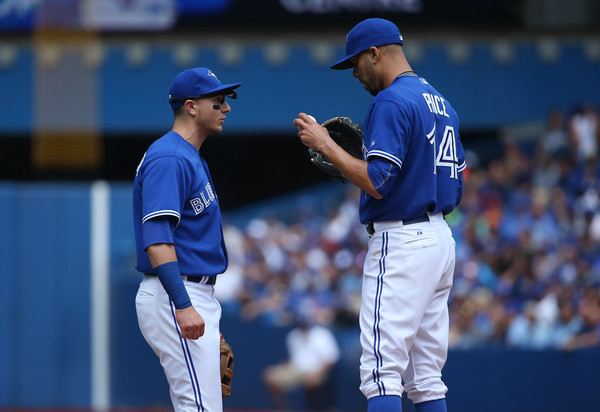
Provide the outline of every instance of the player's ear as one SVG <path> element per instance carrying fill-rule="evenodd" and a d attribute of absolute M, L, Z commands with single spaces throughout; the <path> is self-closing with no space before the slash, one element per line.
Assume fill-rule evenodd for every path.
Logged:
<path fill-rule="evenodd" d="M 368 53 L 367 53 L 369 58 L 371 61 L 371 63 L 374 63 L 379 59 L 381 51 L 377 47 L 373 46 L 372 45 L 369 49 Z"/>
<path fill-rule="evenodd" d="M 190 115 L 194 115 L 197 114 L 197 108 L 196 103 L 194 100 L 188 99 L 184 104 L 184 108 Z"/>

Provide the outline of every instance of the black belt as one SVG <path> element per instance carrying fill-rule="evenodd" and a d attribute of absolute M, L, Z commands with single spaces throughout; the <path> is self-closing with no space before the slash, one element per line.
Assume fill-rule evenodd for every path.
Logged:
<path fill-rule="evenodd" d="M 212 276 L 204 275 L 206 276 L 186 276 L 186 280 L 190 282 L 204 284 L 211 285 L 215 285 L 217 276 L 216 275 Z M 157 276 L 154 274 L 150 274 L 146 273 L 146 275 L 155 276 Z"/>
<path fill-rule="evenodd" d="M 207 276 L 187 276 L 187 281 L 191 282 L 196 283 L 211 285 L 215 285 L 217 276 L 211 276 L 205 275 Z"/>
<path fill-rule="evenodd" d="M 429 217 L 428 213 L 423 215 L 415 218 L 409 219 L 399 220 L 401 221 L 403 225 L 407 225 L 429 221 Z M 367 232 L 371 237 L 374 233 L 374 222 L 368 222 L 365 226 Z"/>

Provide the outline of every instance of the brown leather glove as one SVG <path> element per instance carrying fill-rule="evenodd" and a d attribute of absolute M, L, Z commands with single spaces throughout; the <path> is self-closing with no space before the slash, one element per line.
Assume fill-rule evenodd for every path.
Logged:
<path fill-rule="evenodd" d="M 220 365 L 222 393 L 223 398 L 230 396 L 231 392 L 231 385 L 233 374 L 233 360 L 234 360 L 231 346 L 225 342 L 225 340 L 221 337 L 220 346 Z"/>

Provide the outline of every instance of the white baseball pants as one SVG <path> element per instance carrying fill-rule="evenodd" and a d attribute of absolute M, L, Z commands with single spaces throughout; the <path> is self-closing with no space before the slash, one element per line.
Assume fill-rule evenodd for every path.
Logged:
<path fill-rule="evenodd" d="M 360 320 L 362 353 L 360 370 L 361 378 L 360 390 L 368 398 L 385 395 L 401 395 L 405 391 L 414 403 L 444 398 L 447 388 L 441 379 L 441 371 L 447 359 L 449 326 L 448 299 L 453 280 L 455 261 L 455 243 L 451 231 L 441 214 L 431 215 L 429 222 L 404 225 L 400 221 L 375 223 L 364 266 Z"/>
<path fill-rule="evenodd" d="M 214 286 L 185 281 L 185 286 L 194 307 L 205 321 L 205 333 L 198 340 L 182 339 L 175 318 L 175 309 L 157 276 L 145 275 L 139 287 L 136 298 L 136 308 L 139 326 L 144 337 L 159 358 L 169 384 L 172 404 L 176 412 L 222 412 L 222 400 L 220 370 L 220 338 L 219 323 L 221 316 L 221 308 L 214 296 Z"/>

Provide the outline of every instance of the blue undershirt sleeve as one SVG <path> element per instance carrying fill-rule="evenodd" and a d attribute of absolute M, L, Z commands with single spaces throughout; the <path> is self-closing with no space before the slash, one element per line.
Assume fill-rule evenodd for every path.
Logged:
<path fill-rule="evenodd" d="M 386 196 L 391 191 L 394 181 L 398 175 L 400 168 L 398 165 L 388 160 L 381 157 L 374 156 L 369 159 L 367 168 L 369 177 L 374 187 L 381 196 Z"/>
<path fill-rule="evenodd" d="M 174 243 L 173 238 L 176 220 L 165 216 L 162 216 L 150 219 L 145 222 L 142 227 L 143 237 L 143 244 L 144 250 L 150 245 L 158 243 Z"/>

